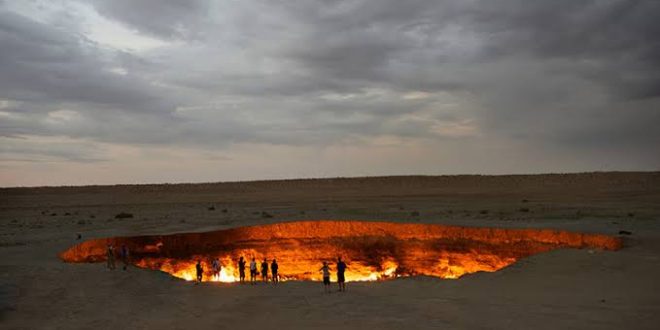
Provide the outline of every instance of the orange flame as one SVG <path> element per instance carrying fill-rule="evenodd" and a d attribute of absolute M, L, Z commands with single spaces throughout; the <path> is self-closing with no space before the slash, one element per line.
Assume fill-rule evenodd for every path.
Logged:
<path fill-rule="evenodd" d="M 559 248 L 581 248 L 588 247 L 613 250 L 621 248 L 621 239 L 602 235 L 550 230 L 477 228 L 423 224 L 408 224 L 376 222 L 325 221 L 303 221 L 198 233 L 114 238 L 86 241 L 63 252 L 60 256 L 65 262 L 99 262 L 105 260 L 107 245 L 126 245 L 131 250 L 132 262 L 138 267 L 159 270 L 188 281 L 196 279 L 196 262 L 200 261 L 204 270 L 203 281 L 222 282 L 237 282 L 239 278 L 237 260 L 242 255 L 248 263 L 254 257 L 261 271 L 260 263 L 266 258 L 269 264 L 274 257 L 278 259 L 280 280 L 322 280 L 320 269 L 323 261 L 329 262 L 333 269 L 337 257 L 341 256 L 348 265 L 345 276 L 347 281 L 373 281 L 406 276 L 423 275 L 449 279 L 455 279 L 467 274 L 483 271 L 493 272 L 503 268 L 526 256 Z M 211 263 L 216 257 L 222 266 L 220 274 L 213 274 Z M 333 273 L 332 280 L 337 280 Z"/>

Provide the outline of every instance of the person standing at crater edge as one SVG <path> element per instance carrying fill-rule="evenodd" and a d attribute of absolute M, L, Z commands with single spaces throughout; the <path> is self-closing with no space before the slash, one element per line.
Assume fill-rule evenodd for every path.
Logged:
<path fill-rule="evenodd" d="M 123 270 L 127 270 L 127 269 L 129 265 L 129 251 L 128 247 L 124 244 L 122 244 L 120 254 L 122 260 L 123 266 Z"/>
<path fill-rule="evenodd" d="M 115 269 L 115 261 L 114 248 L 110 243 L 107 247 L 107 268 L 112 270 Z"/>
<path fill-rule="evenodd" d="M 246 263 L 243 257 L 241 256 L 238 263 L 239 273 L 239 279 L 240 283 L 244 283 L 245 281 L 245 269 Z"/>
<path fill-rule="evenodd" d="M 252 285 L 256 284 L 257 278 L 257 266 L 255 258 L 253 257 L 250 263 L 250 280 Z"/>
<path fill-rule="evenodd" d="M 213 276 L 216 278 L 214 279 L 219 281 L 220 277 L 221 270 L 221 266 L 219 261 L 218 258 L 214 258 L 212 262 Z"/>
<path fill-rule="evenodd" d="M 203 278 L 203 268 L 201 264 L 201 260 L 198 260 L 197 264 L 196 265 L 196 271 L 197 283 L 201 283 Z"/>
<path fill-rule="evenodd" d="M 324 290 L 325 294 L 330 292 L 330 269 L 328 263 L 324 260 L 323 265 L 320 269 L 320 270 L 323 274 L 323 278 Z"/>
<path fill-rule="evenodd" d="M 261 264 L 261 273 L 263 283 L 268 281 L 268 263 L 266 258 L 265 257 L 263 261 Z"/>
<path fill-rule="evenodd" d="M 347 265 L 341 260 L 341 257 L 338 257 L 337 262 L 337 279 L 339 287 L 339 291 L 343 291 L 344 292 L 346 291 L 345 280 L 345 270 L 347 269 Z"/>
<path fill-rule="evenodd" d="M 271 264 L 271 274 L 273 283 L 277 284 L 279 282 L 278 271 L 278 267 L 279 267 L 275 258 L 274 258 Z"/>

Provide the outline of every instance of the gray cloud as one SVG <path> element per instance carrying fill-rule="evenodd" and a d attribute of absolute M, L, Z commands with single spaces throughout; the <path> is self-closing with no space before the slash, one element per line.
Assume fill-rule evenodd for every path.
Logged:
<path fill-rule="evenodd" d="M 6 47 L 0 55 L 0 91 L 0 97 L 7 99 L 51 104 L 70 102 L 85 104 L 100 104 L 120 109 L 128 109 L 132 111 L 163 110 L 168 105 L 162 101 L 168 97 L 165 91 L 157 89 L 140 77 L 118 75 L 107 71 L 115 66 L 115 53 L 102 51 L 92 42 L 74 32 L 52 27 L 4 10 L 0 15 L 0 41 Z"/>
<path fill-rule="evenodd" d="M 527 149 L 546 149 L 582 158 L 586 151 L 601 150 L 635 159 L 642 168 L 660 167 L 660 158 L 652 152 L 660 142 L 660 131 L 652 126 L 660 121 L 660 43 L 659 2 L 611 0 L 577 1 L 387 1 L 115 1 L 95 0 L 89 7 L 100 15 L 151 38 L 161 39 L 165 45 L 144 51 L 118 50 L 88 36 L 82 23 L 53 24 L 9 7 L 0 10 L 0 98 L 13 103 L 0 107 L 2 136 L 64 136 L 74 139 L 132 145 L 172 145 L 206 149 L 222 149 L 235 144 L 247 143 L 323 147 L 341 145 L 358 145 L 384 137 L 419 141 L 433 150 L 463 145 L 481 144 L 495 148 L 523 145 L 518 152 L 523 158 Z M 85 12 L 63 11 L 53 21 L 85 21 Z M 595 158 L 584 162 L 597 166 L 603 160 Z"/>
<path fill-rule="evenodd" d="M 162 38 L 171 39 L 181 39 L 192 38 L 197 35 L 197 27 L 209 19 L 206 15 L 209 8 L 208 0 L 143 0 L 139 1 L 125 0 L 108 1 L 104 0 L 92 1 L 98 13 L 112 20 L 116 20 L 141 32 Z"/>

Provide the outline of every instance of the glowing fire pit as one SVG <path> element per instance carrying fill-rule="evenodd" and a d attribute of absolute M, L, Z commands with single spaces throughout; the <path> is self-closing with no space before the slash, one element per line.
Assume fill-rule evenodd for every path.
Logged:
<path fill-rule="evenodd" d="M 552 230 L 479 228 L 425 224 L 412 224 L 380 222 L 336 221 L 303 221 L 220 230 L 211 232 L 111 238 L 90 240 L 74 246 L 59 255 L 66 262 L 101 262 L 106 260 L 106 250 L 108 243 L 118 247 L 125 244 L 131 251 L 131 262 L 139 267 L 163 271 L 189 281 L 195 278 L 195 262 L 200 259 L 205 271 L 203 281 L 238 282 L 237 262 L 241 255 L 248 261 L 254 256 L 259 264 L 265 257 L 270 261 L 277 258 L 281 280 L 321 280 L 320 268 L 322 261 L 334 262 L 339 255 L 347 262 L 346 281 L 370 281 L 404 276 L 425 275 L 448 279 L 454 279 L 466 274 L 482 271 L 494 272 L 530 255 L 561 248 L 595 248 L 607 250 L 617 250 L 622 246 L 619 238 L 596 234 L 589 234 Z M 219 277 L 212 276 L 211 261 L 217 257 L 223 266 Z"/>

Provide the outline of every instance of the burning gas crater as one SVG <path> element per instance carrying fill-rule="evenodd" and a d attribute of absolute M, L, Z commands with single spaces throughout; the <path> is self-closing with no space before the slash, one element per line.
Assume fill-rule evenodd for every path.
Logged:
<path fill-rule="evenodd" d="M 203 281 L 238 282 L 237 262 L 241 255 L 248 261 L 254 256 L 259 264 L 265 257 L 270 262 L 274 257 L 278 261 L 281 280 L 323 280 L 319 269 L 324 260 L 333 265 L 339 255 L 348 263 L 346 281 L 372 281 L 406 276 L 425 275 L 448 279 L 455 279 L 467 274 L 483 271 L 494 272 L 530 255 L 561 248 L 595 248 L 607 250 L 618 250 L 622 244 L 619 238 L 596 234 L 589 234 L 552 230 L 479 228 L 423 224 L 412 224 L 381 222 L 337 221 L 302 221 L 229 229 L 210 232 L 111 238 L 90 240 L 74 246 L 59 255 L 65 262 L 84 263 L 105 261 L 107 244 L 112 244 L 117 248 L 124 244 L 131 250 L 131 263 L 139 267 L 162 271 L 189 281 L 195 277 L 195 262 L 200 259 L 205 271 Z M 223 266 L 220 276 L 212 276 L 211 261 L 217 257 Z"/>

